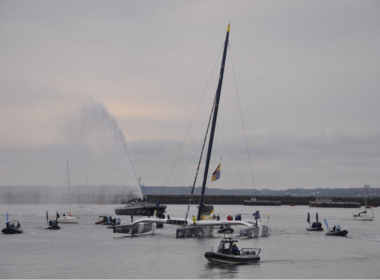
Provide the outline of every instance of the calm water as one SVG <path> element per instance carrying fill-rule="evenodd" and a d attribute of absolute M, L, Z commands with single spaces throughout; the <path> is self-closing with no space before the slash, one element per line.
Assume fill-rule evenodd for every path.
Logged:
<path fill-rule="evenodd" d="M 21 222 L 24 233 L 20 235 L 8 235 L 0 234 L 0 256 L 1 278 L 163 278 L 167 279 L 184 278 L 380 278 L 380 208 L 374 208 L 375 220 L 371 222 L 353 221 L 351 217 L 357 209 L 316 209 L 303 206 L 259 207 L 262 218 L 270 213 L 269 225 L 273 228 L 270 238 L 246 239 L 235 236 L 239 239 L 238 247 L 262 247 L 260 263 L 250 265 L 217 265 L 208 263 L 203 254 L 213 246 L 215 251 L 222 236 L 214 232 L 214 238 L 175 239 L 175 226 L 165 225 L 164 229 L 157 229 L 154 235 L 135 237 L 123 237 L 119 234 L 115 234 L 104 226 L 94 224 L 100 214 L 113 214 L 113 210 L 117 205 L 95 205 L 96 214 L 81 214 L 79 225 L 69 225 L 61 224 L 61 230 L 51 231 L 45 229 L 46 225 L 45 210 L 52 214 L 59 209 L 52 205 L 0 205 L 0 219 L 5 227 L 5 216 L 8 211 L 13 219 L 17 219 L 17 213 L 21 213 Z M 335 237 L 327 236 L 322 232 L 307 232 L 306 216 L 309 211 L 313 222 L 317 210 L 321 221 L 326 218 L 331 225 L 333 220 L 348 232 L 348 237 Z M 242 214 L 243 219 L 250 219 L 255 208 L 250 206 L 215 205 L 215 212 L 224 218 L 229 214 Z M 168 205 L 168 212 L 173 217 L 184 217 L 187 205 Z M 128 222 L 131 218 L 122 216 L 122 222 Z M 196 208 L 192 207 L 191 215 L 195 214 Z M 239 231 L 235 226 L 235 233 Z"/>

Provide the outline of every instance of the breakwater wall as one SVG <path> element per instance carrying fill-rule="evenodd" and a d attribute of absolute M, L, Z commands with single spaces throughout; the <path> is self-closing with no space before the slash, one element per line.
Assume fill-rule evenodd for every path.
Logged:
<path fill-rule="evenodd" d="M 212 195 L 206 195 L 204 198 L 204 202 L 207 204 L 220 205 L 243 205 L 244 200 L 250 200 L 252 196 L 234 196 Z M 314 201 L 316 197 L 303 197 L 281 196 L 256 196 L 257 200 L 264 200 L 281 201 L 281 205 L 309 205 L 309 201 Z M 188 204 L 189 200 L 189 195 L 165 195 L 161 196 L 157 195 L 148 195 L 148 201 L 155 202 L 160 198 L 160 204 Z M 332 201 L 338 202 L 342 201 L 359 202 L 363 206 L 365 205 L 364 198 L 350 197 L 334 197 Z M 380 198 L 371 198 L 367 200 L 367 206 L 380 206 Z M 194 195 L 192 201 L 194 202 L 199 202 L 200 196 L 198 195 Z"/>
<path fill-rule="evenodd" d="M 68 203 L 68 198 L 55 195 L 30 193 L 32 194 L 4 194 L 0 196 L 0 203 L 5 204 L 63 204 Z M 71 196 L 71 202 L 74 204 L 87 204 L 85 203 L 96 204 L 102 203 L 111 204 L 124 204 L 133 197 L 123 194 L 93 194 L 89 195 L 81 194 L 77 194 Z M 250 200 L 252 196 L 210 195 L 206 195 L 203 201 L 207 204 L 220 205 L 243 205 L 244 200 Z M 314 201 L 315 197 L 282 196 L 256 196 L 258 200 L 266 200 L 281 201 L 281 205 L 309 205 L 309 201 Z M 148 201 L 154 203 L 159 199 L 161 204 L 188 204 L 189 200 L 189 195 L 147 195 Z M 363 197 L 333 197 L 332 199 L 337 202 L 342 201 L 358 202 L 363 206 L 365 205 Z M 367 199 L 367 206 L 380 206 L 380 197 Z M 193 195 L 192 204 L 196 204 L 199 202 L 200 196 L 198 195 Z"/>

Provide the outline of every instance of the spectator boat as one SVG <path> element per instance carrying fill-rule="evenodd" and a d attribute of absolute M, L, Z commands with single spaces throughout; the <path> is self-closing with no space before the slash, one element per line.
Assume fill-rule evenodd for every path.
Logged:
<path fill-rule="evenodd" d="M 307 229 L 309 231 L 323 231 L 324 229 L 323 230 L 322 225 L 318 220 L 318 213 L 316 213 L 316 222 L 313 222 L 310 226 L 310 215 L 308 212 L 307 221 L 309 223 L 309 227 L 305 229 Z"/>
<path fill-rule="evenodd" d="M 223 238 L 220 243 L 217 252 L 213 252 L 213 250 L 205 253 L 205 257 L 208 261 L 212 262 L 232 264 L 243 264 L 256 263 L 260 260 L 260 256 L 261 248 L 243 248 L 239 251 L 236 245 L 238 241 L 231 238 Z"/>

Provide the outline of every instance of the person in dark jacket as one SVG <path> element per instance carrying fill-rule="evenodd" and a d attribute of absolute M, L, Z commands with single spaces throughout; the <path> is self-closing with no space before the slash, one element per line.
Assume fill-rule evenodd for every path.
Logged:
<path fill-rule="evenodd" d="M 232 254 L 237 255 L 239 251 L 237 245 L 236 247 L 236 243 L 235 242 L 231 248 L 231 250 Z"/>

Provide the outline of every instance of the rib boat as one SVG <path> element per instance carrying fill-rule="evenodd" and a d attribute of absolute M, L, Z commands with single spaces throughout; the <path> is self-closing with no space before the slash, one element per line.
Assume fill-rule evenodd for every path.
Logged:
<path fill-rule="evenodd" d="M 61 228 L 58 225 L 58 213 L 56 213 L 56 219 L 52 221 L 52 220 L 49 221 L 48 215 L 48 211 L 46 211 L 46 216 L 48 227 L 45 229 L 52 230 L 58 230 Z"/>
<path fill-rule="evenodd" d="M 318 220 L 318 213 L 316 213 L 316 222 L 313 222 L 310 226 L 310 215 L 308 212 L 307 221 L 309 223 L 309 227 L 305 229 L 307 229 L 309 231 L 323 231 L 322 225 Z"/>
<path fill-rule="evenodd" d="M 9 215 L 7 212 L 6 221 L 6 226 L 2 231 L 3 234 L 19 234 L 23 233 L 23 231 L 21 227 L 21 222 L 20 224 L 21 217 L 19 213 L 19 220 L 13 220 L 11 223 L 9 220 Z"/>
<path fill-rule="evenodd" d="M 223 238 L 220 243 L 217 252 L 213 252 L 213 251 L 205 253 L 205 257 L 208 261 L 213 262 L 231 264 L 243 264 L 256 263 L 260 260 L 260 256 L 261 248 L 243 248 L 239 251 L 235 244 L 239 241 L 229 238 Z"/>
<path fill-rule="evenodd" d="M 332 236 L 345 236 L 349 233 L 348 232 L 347 230 L 341 230 L 341 229 L 340 225 L 335 225 L 335 221 L 334 223 L 334 227 L 330 228 L 328 226 L 326 219 L 324 219 L 327 229 L 328 227 L 328 232 L 324 233 L 327 235 Z"/>

